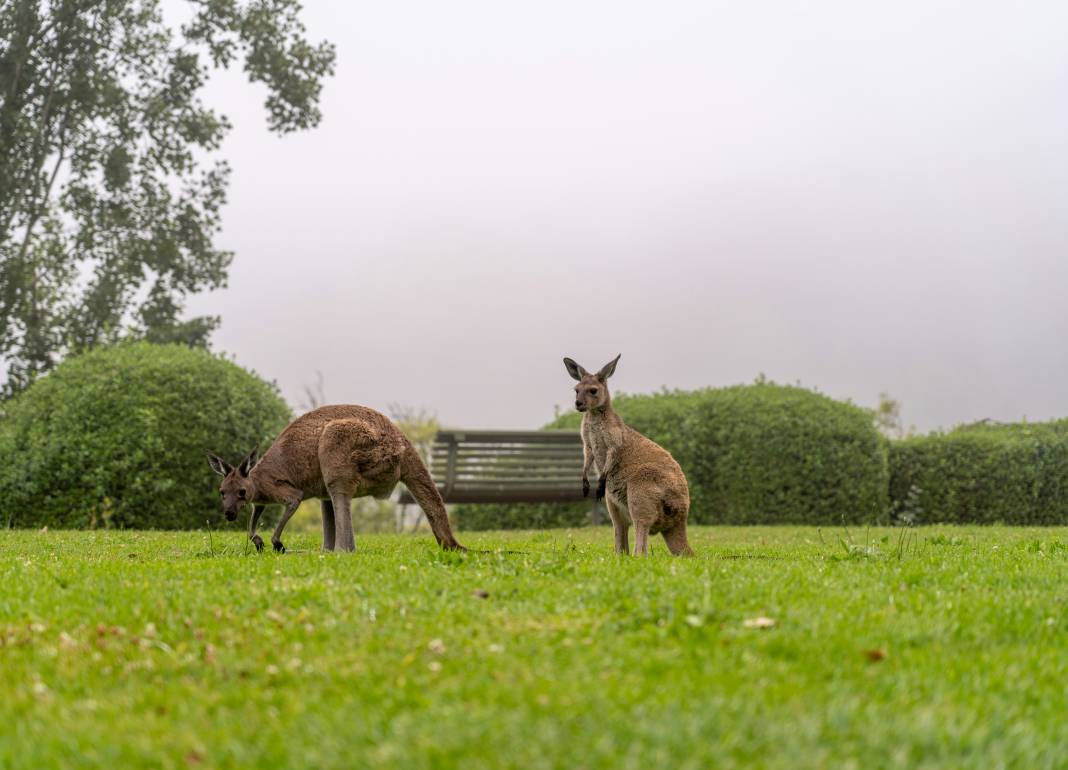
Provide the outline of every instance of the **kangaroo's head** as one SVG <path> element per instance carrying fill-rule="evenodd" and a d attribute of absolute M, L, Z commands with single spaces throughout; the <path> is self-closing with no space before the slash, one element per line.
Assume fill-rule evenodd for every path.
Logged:
<path fill-rule="evenodd" d="M 258 456 L 258 448 L 256 448 L 235 467 L 231 465 L 214 453 L 208 452 L 208 460 L 210 468 L 223 477 L 220 487 L 220 494 L 224 515 L 228 521 L 234 521 L 239 510 L 245 505 L 254 499 L 256 492 L 255 485 L 250 476 L 250 472 L 256 463 Z"/>
<path fill-rule="evenodd" d="M 571 359 L 565 357 L 563 361 L 568 372 L 578 383 L 575 387 L 575 409 L 580 412 L 593 411 L 603 409 L 610 404 L 610 396 L 607 385 L 607 379 L 614 373 L 620 354 L 597 372 L 592 374 Z"/>

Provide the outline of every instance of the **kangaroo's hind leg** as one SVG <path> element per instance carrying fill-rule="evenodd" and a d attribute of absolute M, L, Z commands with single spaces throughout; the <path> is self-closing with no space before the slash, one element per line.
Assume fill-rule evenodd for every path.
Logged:
<path fill-rule="evenodd" d="M 660 520 L 661 508 L 658 490 L 644 489 L 642 484 L 632 483 L 628 485 L 627 494 L 629 514 L 635 528 L 635 556 L 648 556 L 648 542 L 650 531 Z"/>
<path fill-rule="evenodd" d="M 351 500 L 360 490 L 361 479 L 359 464 L 380 438 L 374 427 L 361 420 L 351 419 L 333 420 L 325 426 L 319 440 L 318 453 L 323 483 L 330 497 L 334 514 L 335 536 L 334 546 L 336 551 L 355 552 L 355 539 L 352 525 Z"/>
<path fill-rule="evenodd" d="M 323 533 L 323 550 L 329 552 L 334 550 L 335 546 L 335 537 L 336 533 L 334 508 L 331 500 L 327 498 L 320 499 Z"/>
<path fill-rule="evenodd" d="M 648 556 L 649 524 L 635 521 L 635 543 L 634 556 Z"/>
<path fill-rule="evenodd" d="M 606 506 L 613 524 L 615 543 L 615 550 L 617 554 L 625 555 L 629 555 L 629 548 L 628 535 L 631 524 L 627 517 L 628 515 L 626 510 L 618 504 L 613 501 L 612 497 L 606 497 Z"/>
<path fill-rule="evenodd" d="M 335 551 L 352 552 L 356 550 L 354 533 L 352 524 L 351 505 L 352 497 L 350 491 L 336 487 L 330 490 L 333 510 L 336 535 L 335 540 Z"/>

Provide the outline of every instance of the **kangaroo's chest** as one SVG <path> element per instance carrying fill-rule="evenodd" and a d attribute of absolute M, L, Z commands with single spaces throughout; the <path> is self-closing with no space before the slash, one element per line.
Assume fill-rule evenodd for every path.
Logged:
<path fill-rule="evenodd" d="M 603 472 L 606 466 L 606 458 L 610 447 L 619 443 L 619 438 L 612 435 L 611 431 L 603 426 L 594 424 L 583 426 L 583 438 L 588 449 L 591 453 L 598 470 Z"/>

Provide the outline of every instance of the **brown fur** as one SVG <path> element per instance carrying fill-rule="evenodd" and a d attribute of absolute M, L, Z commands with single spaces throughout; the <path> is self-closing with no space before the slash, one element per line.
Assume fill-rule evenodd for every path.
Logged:
<path fill-rule="evenodd" d="M 577 380 L 575 406 L 583 414 L 581 430 L 584 450 L 583 493 L 588 496 L 590 470 L 599 472 L 596 499 L 604 497 L 613 523 L 616 553 L 629 553 L 628 535 L 631 522 L 635 528 L 635 555 L 647 555 L 649 534 L 662 533 L 671 554 L 693 556 L 686 534 L 689 505 L 688 483 L 680 467 L 668 451 L 626 425 L 612 407 L 607 382 L 619 361 L 618 357 L 593 375 L 568 357 L 563 360 L 570 375 Z"/>
<path fill-rule="evenodd" d="M 255 450 L 236 467 L 209 453 L 209 464 L 224 477 L 220 488 L 225 516 L 232 521 L 241 507 L 250 503 L 254 506 L 249 525 L 249 537 L 260 549 L 264 544 L 255 531 L 265 503 L 282 503 L 286 508 L 271 538 L 275 550 L 284 551 L 280 535 L 303 498 L 321 498 L 324 550 L 355 551 L 351 520 L 351 499 L 363 496 L 388 497 L 398 482 L 404 483 L 424 511 L 439 545 L 447 549 L 463 549 L 454 538 L 442 500 L 430 474 L 412 444 L 388 418 L 373 409 L 354 405 L 323 406 L 296 419 L 283 431 L 258 463 Z"/>

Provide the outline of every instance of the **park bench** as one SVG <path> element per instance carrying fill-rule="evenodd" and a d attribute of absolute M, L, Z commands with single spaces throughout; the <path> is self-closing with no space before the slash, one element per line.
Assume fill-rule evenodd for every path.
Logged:
<path fill-rule="evenodd" d="M 581 437 L 578 431 L 558 430 L 527 431 L 465 430 L 444 430 L 437 434 L 431 450 L 430 470 L 446 503 L 534 503 L 579 501 L 583 499 L 581 485 L 583 454 Z M 414 502 L 406 490 L 399 499 L 403 505 Z M 600 519 L 595 511 L 594 520 Z"/>

